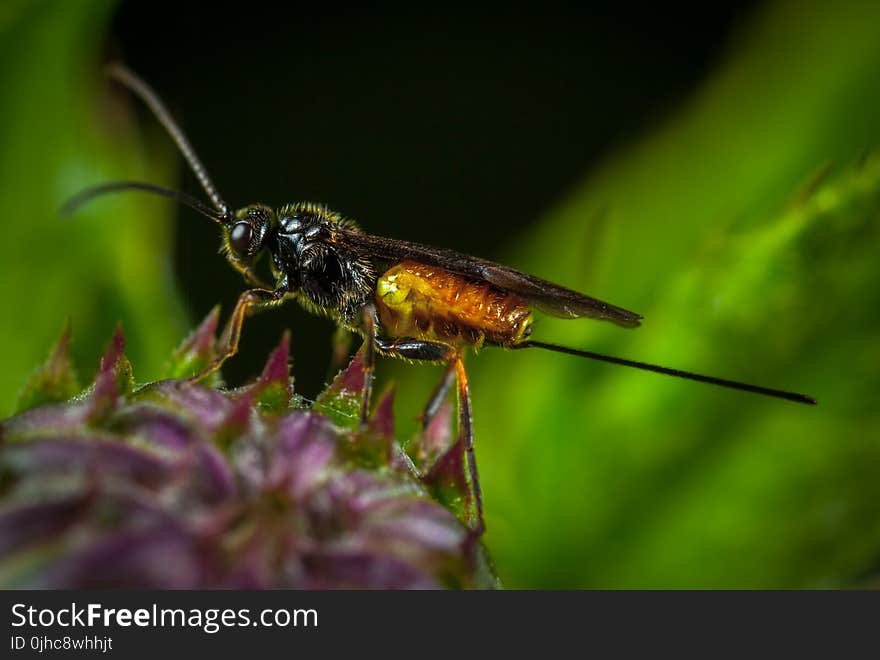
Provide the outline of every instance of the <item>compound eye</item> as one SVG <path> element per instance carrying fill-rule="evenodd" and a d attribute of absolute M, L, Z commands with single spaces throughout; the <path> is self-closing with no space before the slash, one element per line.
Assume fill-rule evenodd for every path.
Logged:
<path fill-rule="evenodd" d="M 234 225 L 230 233 L 230 243 L 232 248 L 238 255 L 243 256 L 248 254 L 252 236 L 252 230 L 250 224 L 246 222 L 239 222 Z"/>

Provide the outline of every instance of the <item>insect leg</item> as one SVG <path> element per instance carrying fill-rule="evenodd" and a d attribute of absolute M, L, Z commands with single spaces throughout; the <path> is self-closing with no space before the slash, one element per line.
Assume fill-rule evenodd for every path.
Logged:
<path fill-rule="evenodd" d="M 241 331 L 245 318 L 263 309 L 282 303 L 286 293 L 286 289 L 252 289 L 242 293 L 219 340 L 217 357 L 206 369 L 190 378 L 190 382 L 197 382 L 218 370 L 226 360 L 236 354 L 241 336 Z"/>
<path fill-rule="evenodd" d="M 336 373 L 345 366 L 349 359 L 352 341 L 352 333 L 347 330 L 344 326 L 339 325 L 335 331 L 331 343 L 331 357 L 326 380 L 331 380 Z"/>
<path fill-rule="evenodd" d="M 474 450 L 473 417 L 467 376 L 461 355 L 457 354 L 454 362 L 458 385 L 459 436 L 464 447 L 468 466 L 472 492 L 476 511 L 476 522 L 473 528 L 477 535 L 481 535 L 485 530 L 485 524 L 483 514 L 482 496 Z"/>
<path fill-rule="evenodd" d="M 379 326 L 374 308 L 369 304 L 362 310 L 364 340 L 363 353 L 364 387 L 361 403 L 360 418 L 361 428 L 365 428 L 369 417 L 370 401 L 372 393 L 375 362 L 375 353 L 377 349 L 384 354 L 412 360 L 450 363 L 456 355 L 455 349 L 445 344 L 411 339 L 387 339 L 376 330 Z"/>
<path fill-rule="evenodd" d="M 364 430 L 368 425 L 369 410 L 373 386 L 375 363 L 376 327 L 375 311 L 370 305 L 363 309 L 364 343 L 362 347 L 363 355 L 363 365 L 364 383 L 360 411 L 360 428 Z"/>
<path fill-rule="evenodd" d="M 467 376 L 460 353 L 450 346 L 444 344 L 410 339 L 402 339 L 390 341 L 378 335 L 375 339 L 378 349 L 387 355 L 420 361 L 447 362 L 448 366 L 441 382 L 434 391 L 425 408 L 425 415 L 433 408 L 432 415 L 436 413 L 454 374 L 457 378 L 458 388 L 458 420 L 459 436 L 465 453 L 476 520 L 472 522 L 473 531 L 480 536 L 485 529 L 483 515 L 482 496 L 474 450 L 473 417 Z"/>
<path fill-rule="evenodd" d="M 439 410 L 456 376 L 455 362 L 451 361 L 446 367 L 441 378 L 424 407 L 420 418 L 423 429 L 427 427 L 433 419 Z"/>
<path fill-rule="evenodd" d="M 244 265 L 234 258 L 228 256 L 227 260 L 234 269 L 239 272 L 250 286 L 262 289 L 269 289 L 269 285 L 261 280 L 253 273 L 249 267 Z"/>
<path fill-rule="evenodd" d="M 375 338 L 376 346 L 380 352 L 389 356 L 418 361 L 449 363 L 455 359 L 456 353 L 454 348 L 445 344 L 405 338 L 405 339 L 388 340 L 380 335 Z"/>

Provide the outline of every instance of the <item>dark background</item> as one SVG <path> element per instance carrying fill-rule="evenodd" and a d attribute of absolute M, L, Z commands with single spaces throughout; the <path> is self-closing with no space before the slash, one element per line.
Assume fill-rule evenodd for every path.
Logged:
<path fill-rule="evenodd" d="M 312 4 L 209 8 L 191 3 L 121 3 L 114 18 L 109 57 L 120 57 L 155 87 L 182 124 L 227 202 L 236 208 L 258 200 L 275 206 L 301 199 L 323 202 L 358 221 L 367 232 L 428 243 L 494 258 L 616 146 L 635 139 L 661 120 L 712 68 L 755 3 L 742 2 L 654 9 L 623 3 L 542 4 L 539 12 L 444 7 L 435 11 L 377 5 L 358 9 L 333 4 L 331 10 Z M 242 344 L 242 359 L 230 361 L 223 371 L 232 384 L 251 374 L 285 327 L 296 327 L 293 351 L 299 390 L 312 397 L 326 376 L 332 325 L 289 305 L 283 311 L 250 320 Z M 181 291 L 196 320 L 220 300 L 229 311 L 244 283 L 216 254 L 219 240 L 214 226 L 183 210 L 176 231 L 176 263 Z M 193 177 L 185 172 L 182 185 L 189 192 L 200 193 Z M 144 131 L 155 131 L 155 122 L 142 112 Z"/>

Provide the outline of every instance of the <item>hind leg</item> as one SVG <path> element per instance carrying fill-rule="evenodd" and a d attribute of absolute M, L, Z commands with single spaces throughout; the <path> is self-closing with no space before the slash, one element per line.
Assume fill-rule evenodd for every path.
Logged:
<path fill-rule="evenodd" d="M 453 378 L 457 381 L 458 415 L 458 436 L 464 450 L 475 514 L 475 520 L 471 522 L 474 532 L 479 535 L 485 530 L 481 489 L 474 448 L 473 417 L 467 376 L 460 353 L 452 347 L 444 344 L 411 339 L 387 340 L 373 334 L 376 347 L 385 355 L 418 361 L 445 362 L 447 366 L 442 378 L 426 404 L 423 414 L 423 424 L 427 424 L 437 412 L 451 385 Z M 365 393 L 362 408 L 362 420 L 366 419 L 365 415 L 369 405 L 369 396 L 372 389 L 372 363 L 369 367 L 370 388 L 365 387 Z M 364 359 L 366 364 L 368 354 L 373 361 L 375 351 L 365 347 Z"/>
<path fill-rule="evenodd" d="M 423 430 L 427 427 L 436 415 L 447 395 L 456 377 L 456 372 L 455 361 L 453 360 L 446 365 L 442 376 L 429 398 L 424 407 L 420 418 Z"/>

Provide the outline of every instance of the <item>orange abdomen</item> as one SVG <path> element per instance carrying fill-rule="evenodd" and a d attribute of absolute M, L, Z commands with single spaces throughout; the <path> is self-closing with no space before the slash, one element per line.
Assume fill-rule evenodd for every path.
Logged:
<path fill-rule="evenodd" d="M 532 318 L 530 306 L 519 297 L 499 290 L 487 284 L 475 282 L 444 269 L 414 262 L 403 262 L 390 269 L 378 279 L 375 298 L 381 324 L 388 334 L 395 337 L 409 337 L 457 346 L 480 346 L 485 342 L 502 346 L 512 346 L 529 335 Z"/>

